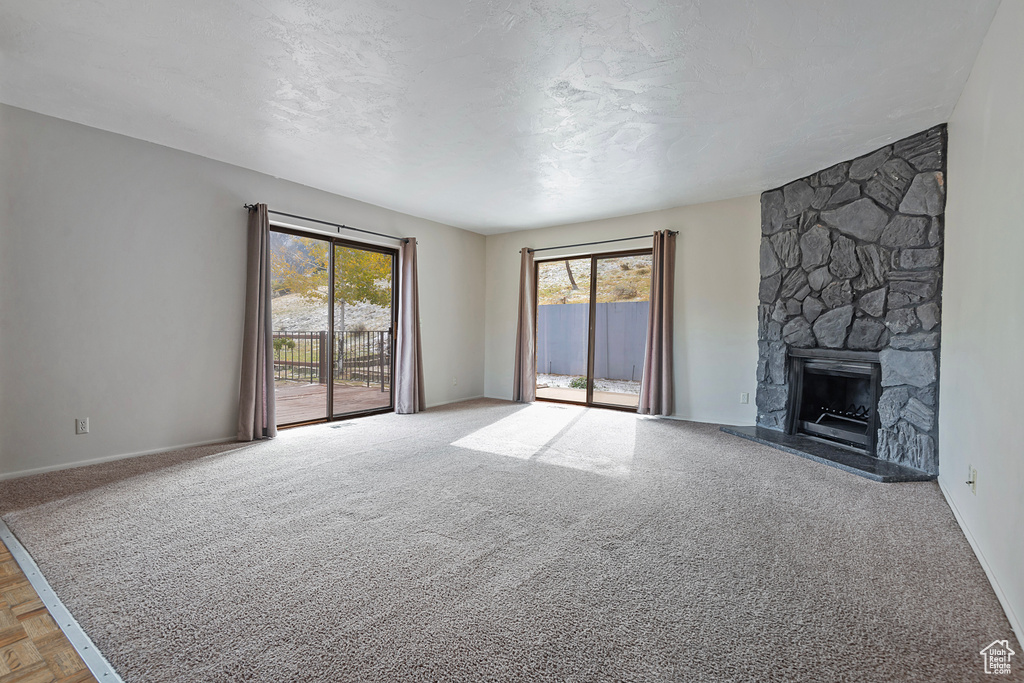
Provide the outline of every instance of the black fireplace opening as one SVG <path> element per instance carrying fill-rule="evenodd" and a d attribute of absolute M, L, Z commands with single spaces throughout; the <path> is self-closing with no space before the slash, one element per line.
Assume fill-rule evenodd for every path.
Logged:
<path fill-rule="evenodd" d="M 877 408 L 880 389 L 880 367 L 874 354 L 814 350 L 793 353 L 790 358 L 791 370 L 791 388 L 788 433 L 805 435 L 830 441 L 874 456 L 878 425 Z"/>

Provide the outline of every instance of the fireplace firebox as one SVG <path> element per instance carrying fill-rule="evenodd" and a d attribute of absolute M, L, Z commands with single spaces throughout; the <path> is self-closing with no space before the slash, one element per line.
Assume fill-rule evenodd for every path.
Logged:
<path fill-rule="evenodd" d="M 881 388 L 881 371 L 877 353 L 826 350 L 822 349 L 789 349 L 789 382 L 790 392 L 787 417 L 787 433 L 826 440 L 869 455 L 875 456 L 878 425 L 877 407 Z"/>

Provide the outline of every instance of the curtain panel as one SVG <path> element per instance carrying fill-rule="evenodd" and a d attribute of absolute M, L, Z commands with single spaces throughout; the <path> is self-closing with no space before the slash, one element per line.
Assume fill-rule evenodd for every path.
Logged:
<path fill-rule="evenodd" d="M 274 386 L 274 362 L 272 344 L 270 246 L 269 216 L 266 204 L 259 204 L 249 211 L 245 304 L 237 439 L 243 441 L 271 438 L 277 435 Z"/>
<path fill-rule="evenodd" d="M 398 313 L 398 328 L 396 341 L 395 394 L 395 412 L 401 414 L 411 414 L 425 410 L 422 353 L 419 320 L 417 258 L 417 243 L 415 238 L 408 238 L 403 243 L 399 253 L 399 267 L 400 271 Z"/>
<path fill-rule="evenodd" d="M 513 400 L 521 402 L 533 402 L 536 396 L 535 301 L 535 273 L 533 252 L 528 248 L 521 249 L 521 261 L 517 328 L 515 344 L 515 355 Z"/>
<path fill-rule="evenodd" d="M 661 415 L 672 415 L 674 407 L 673 352 L 673 329 L 675 253 L 676 234 L 666 230 L 654 233 L 649 314 L 645 346 L 645 357 L 642 376 L 638 412 L 642 414 Z"/>

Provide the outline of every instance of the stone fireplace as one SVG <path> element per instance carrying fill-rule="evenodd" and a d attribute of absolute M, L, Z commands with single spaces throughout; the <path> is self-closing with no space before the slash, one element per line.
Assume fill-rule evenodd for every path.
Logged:
<path fill-rule="evenodd" d="M 862 438 L 839 440 L 877 458 L 933 475 L 938 473 L 937 427 L 945 175 L 946 128 L 944 124 L 762 194 L 762 237 L 760 250 L 759 359 L 757 371 L 757 425 L 767 429 L 810 436 L 824 422 L 839 430 L 845 418 L 856 421 Z M 866 408 L 870 415 L 829 415 L 823 402 L 828 391 L 849 394 L 847 403 Z M 864 384 L 853 376 L 832 380 L 822 379 L 823 361 L 831 354 L 838 367 L 847 362 L 847 374 L 868 378 L 876 371 L 871 397 L 864 395 Z M 808 411 L 801 406 L 809 390 L 820 405 Z M 850 412 L 835 399 L 833 413 Z"/>

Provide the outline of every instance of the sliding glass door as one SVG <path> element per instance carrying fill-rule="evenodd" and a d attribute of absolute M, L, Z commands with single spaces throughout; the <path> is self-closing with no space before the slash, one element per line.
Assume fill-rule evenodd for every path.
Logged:
<path fill-rule="evenodd" d="M 327 374 L 323 365 L 327 358 L 327 275 L 325 267 L 331 244 L 325 240 L 271 230 L 270 234 L 271 250 L 272 291 L 271 308 L 273 337 L 275 398 L 278 425 L 306 422 L 327 418 Z"/>
<path fill-rule="evenodd" d="M 393 407 L 392 388 L 395 275 L 397 251 L 352 243 L 337 238 L 315 236 L 278 227 L 271 230 L 272 316 L 277 424 L 283 426 L 389 410 Z"/>
<path fill-rule="evenodd" d="M 342 416 L 359 412 L 391 408 L 392 402 L 392 360 L 394 317 L 394 279 L 395 263 L 394 254 L 335 244 L 332 277 L 334 295 L 333 299 L 332 416 Z"/>
<path fill-rule="evenodd" d="M 651 268 L 651 250 L 644 250 L 539 261 L 536 265 L 537 289 L 536 343 L 537 353 L 537 399 L 635 410 L 638 405 L 649 304 Z"/>
<path fill-rule="evenodd" d="M 651 251 L 638 254 L 594 257 L 596 277 L 595 321 L 593 333 L 592 403 L 597 404 L 636 409 L 639 403 L 640 383 L 643 367 L 649 306 L 652 260 Z"/>
<path fill-rule="evenodd" d="M 537 328 L 537 396 L 541 398 L 578 403 L 588 403 L 588 356 L 591 303 L 591 258 L 539 262 L 536 264 L 538 305 Z"/>

